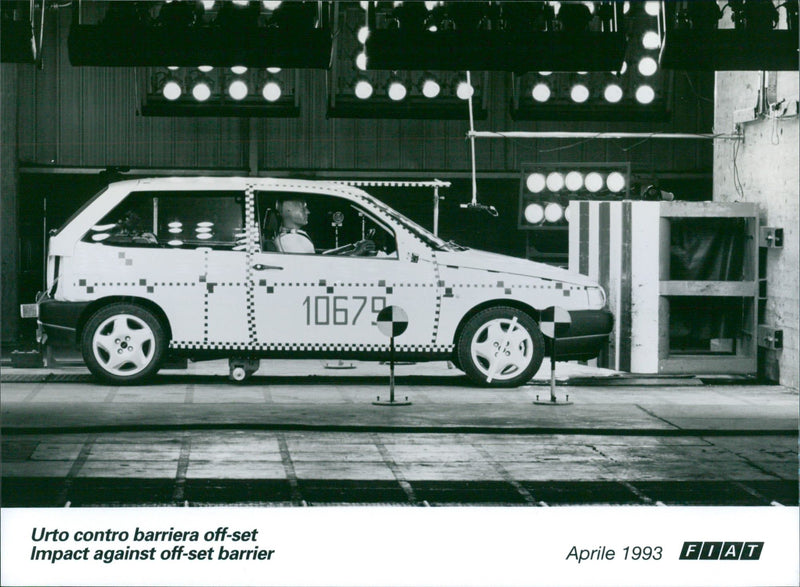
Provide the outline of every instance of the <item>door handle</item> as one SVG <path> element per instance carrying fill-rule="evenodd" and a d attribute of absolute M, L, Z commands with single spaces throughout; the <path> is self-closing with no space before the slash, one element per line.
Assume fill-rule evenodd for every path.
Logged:
<path fill-rule="evenodd" d="M 260 264 L 255 264 L 252 268 L 257 271 L 272 270 L 283 270 L 283 267 L 277 266 L 268 265 Z"/>

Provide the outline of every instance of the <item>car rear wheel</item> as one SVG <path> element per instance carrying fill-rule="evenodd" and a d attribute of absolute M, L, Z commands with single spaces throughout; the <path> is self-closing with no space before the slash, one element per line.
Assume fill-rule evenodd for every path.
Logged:
<path fill-rule="evenodd" d="M 474 316 L 465 324 L 458 342 L 457 349 L 460 365 L 469 377 L 479 385 L 498 387 L 514 387 L 522 385 L 531 379 L 539 368 L 544 356 L 544 340 L 537 324 L 529 315 L 518 309 L 505 306 L 499 306 L 483 310 Z"/>
<path fill-rule="evenodd" d="M 94 375 L 104 381 L 116 384 L 131 384 L 143 381 L 157 372 L 160 366 L 166 345 L 166 338 L 162 324 L 152 312 L 138 305 L 126 303 L 115 303 L 102 308 L 90 317 L 83 331 L 81 344 L 83 356 L 87 366 Z"/>

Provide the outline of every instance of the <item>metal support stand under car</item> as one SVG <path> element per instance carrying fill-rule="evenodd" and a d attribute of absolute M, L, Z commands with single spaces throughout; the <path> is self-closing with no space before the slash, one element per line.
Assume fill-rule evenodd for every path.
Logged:
<path fill-rule="evenodd" d="M 376 401 L 372 402 L 374 405 L 389 406 L 402 406 L 411 405 L 407 395 L 403 401 L 395 400 L 394 372 L 395 360 L 395 345 L 394 341 L 395 337 L 404 333 L 408 325 L 408 317 L 404 310 L 398 306 L 387 306 L 379 312 L 376 320 L 376 324 L 379 330 L 385 335 L 390 337 L 390 392 L 389 401 L 381 400 L 379 395 Z"/>
<path fill-rule="evenodd" d="M 547 405 L 551 406 L 560 405 L 571 405 L 568 394 L 565 401 L 558 401 L 555 394 L 555 382 L 556 357 L 557 340 L 559 336 L 567 336 L 571 323 L 571 317 L 568 311 L 557 306 L 553 306 L 542 311 L 540 317 L 540 329 L 543 334 L 550 338 L 550 396 L 549 401 L 544 401 L 540 400 L 538 395 L 533 403 L 537 405 Z"/>

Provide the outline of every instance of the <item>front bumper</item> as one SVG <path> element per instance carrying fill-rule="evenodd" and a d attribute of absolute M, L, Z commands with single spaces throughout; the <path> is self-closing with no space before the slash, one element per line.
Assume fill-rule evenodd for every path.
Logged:
<path fill-rule="evenodd" d="M 570 311 L 571 322 L 568 335 L 556 338 L 556 356 L 558 360 L 589 360 L 597 357 L 607 342 L 614 325 L 613 315 L 608 310 L 582 310 L 578 311 Z M 546 344 L 546 355 L 550 356 L 550 344 Z"/>
<path fill-rule="evenodd" d="M 48 299 L 39 301 L 39 327 L 44 336 L 39 341 L 58 345 L 77 346 L 77 331 L 80 319 L 90 302 L 65 302 Z"/>

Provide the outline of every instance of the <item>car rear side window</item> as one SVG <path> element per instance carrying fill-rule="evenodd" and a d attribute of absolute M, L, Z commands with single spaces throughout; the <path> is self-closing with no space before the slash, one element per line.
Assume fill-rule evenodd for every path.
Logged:
<path fill-rule="evenodd" d="M 236 191 L 158 191 L 132 193 L 90 230 L 83 238 L 84 242 L 90 242 L 113 246 L 175 248 L 190 248 L 205 247 L 224 250 L 244 250 L 246 243 L 245 237 L 244 194 Z"/>

